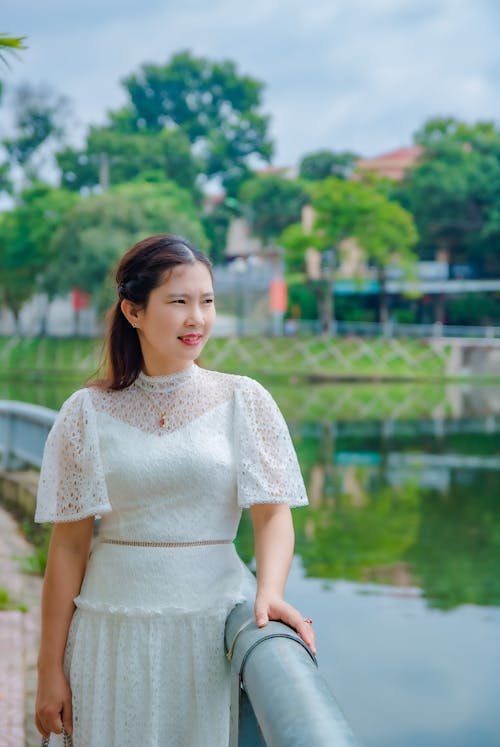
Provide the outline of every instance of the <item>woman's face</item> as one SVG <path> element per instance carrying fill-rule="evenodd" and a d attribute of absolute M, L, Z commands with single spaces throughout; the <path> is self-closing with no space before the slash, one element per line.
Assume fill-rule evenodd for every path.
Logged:
<path fill-rule="evenodd" d="M 162 375 L 181 370 L 189 366 L 200 354 L 209 336 L 215 320 L 215 306 L 213 286 L 210 272 L 204 264 L 197 262 L 191 265 L 177 265 L 167 274 L 165 282 L 151 291 L 146 309 L 137 311 L 133 321 L 136 326 L 144 359 L 145 371 L 148 375 Z"/>

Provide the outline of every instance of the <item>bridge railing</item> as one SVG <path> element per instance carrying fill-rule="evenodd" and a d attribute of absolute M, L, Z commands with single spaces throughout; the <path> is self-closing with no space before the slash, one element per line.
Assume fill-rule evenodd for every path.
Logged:
<path fill-rule="evenodd" d="M 44 445 L 49 431 L 56 416 L 55 411 L 45 407 L 16 401 L 0 400 L 0 468 L 7 470 L 19 469 L 26 465 L 41 467 Z"/>
<path fill-rule="evenodd" d="M 432 338 L 454 338 L 496 340 L 500 338 L 500 326 L 488 325 L 446 325 L 441 323 L 423 324 L 413 324 L 390 321 L 383 323 L 371 322 L 332 321 L 329 332 L 333 336 L 385 337 L 390 338 L 394 337 L 427 339 Z M 284 334 L 291 336 L 297 334 L 315 335 L 325 333 L 320 320 L 289 320 L 284 321 Z M 248 326 L 248 332 L 252 333 L 252 329 Z"/>
<path fill-rule="evenodd" d="M 318 669 L 316 658 L 295 631 L 282 623 L 274 621 L 259 629 L 255 624 L 251 600 L 236 606 L 228 617 L 226 624 L 226 646 L 231 664 L 231 713 L 229 747 L 304 747 L 311 745 L 318 747 L 356 747 L 358 743 L 344 715 Z M 255 591 L 249 584 L 248 597 L 253 598 Z"/>
<path fill-rule="evenodd" d="M 247 316 L 219 318 L 214 330 L 214 337 L 230 337 L 236 335 L 241 337 L 264 336 L 278 337 L 313 336 L 324 335 L 327 330 L 330 336 L 348 336 L 368 338 L 400 338 L 435 339 L 446 338 L 496 341 L 500 341 L 500 326 L 490 325 L 446 325 L 438 322 L 430 324 L 402 323 L 390 321 L 384 323 L 370 322 L 333 321 L 326 331 L 320 319 L 281 319 L 277 325 L 271 317 L 253 318 Z"/>

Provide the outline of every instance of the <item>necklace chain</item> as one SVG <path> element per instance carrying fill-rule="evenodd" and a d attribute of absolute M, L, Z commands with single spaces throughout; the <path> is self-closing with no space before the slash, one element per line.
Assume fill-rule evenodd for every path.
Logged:
<path fill-rule="evenodd" d="M 159 428 L 163 429 L 167 426 L 166 409 L 161 409 L 160 412 L 158 423 Z M 149 394 L 143 386 L 138 387 L 154 406 L 155 410 L 159 406 L 155 399 Z M 165 395 L 167 393 L 161 393 Z"/>
<path fill-rule="evenodd" d="M 167 397 L 178 389 L 186 384 L 190 377 L 186 375 L 176 382 L 170 382 L 168 391 L 158 391 L 155 396 L 160 396 Z M 143 380 L 136 380 L 135 382 L 138 387 L 154 406 L 156 410 L 158 406 L 157 400 L 153 398 L 152 393 L 147 391 L 148 387 L 148 383 Z M 161 429 L 165 429 L 168 424 L 166 406 L 160 410 L 158 421 L 158 427 Z M 187 369 L 188 372 L 191 372 L 191 369 Z"/>

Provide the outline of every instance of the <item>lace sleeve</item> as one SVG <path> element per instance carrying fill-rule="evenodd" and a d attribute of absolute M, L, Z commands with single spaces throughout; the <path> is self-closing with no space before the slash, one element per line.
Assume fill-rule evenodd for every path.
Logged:
<path fill-rule="evenodd" d="M 38 486 L 35 522 L 55 522 L 74 521 L 93 515 L 111 511 L 99 451 L 95 415 L 87 391 L 82 389 L 77 391 L 66 400 L 58 414 L 46 441 L 44 451 Z"/>
<path fill-rule="evenodd" d="M 292 506 L 302 506 L 308 503 L 306 492 L 295 450 L 284 418 L 276 403 L 269 392 L 256 381 L 247 377 L 242 377 L 242 385 L 236 389 L 236 416 L 237 470 L 238 504 L 244 508 L 257 503 L 286 503 Z"/>

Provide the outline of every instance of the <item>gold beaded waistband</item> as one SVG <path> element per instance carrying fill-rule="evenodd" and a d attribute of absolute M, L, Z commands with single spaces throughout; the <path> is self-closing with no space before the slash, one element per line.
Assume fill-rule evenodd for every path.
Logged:
<path fill-rule="evenodd" d="M 168 548 L 187 547 L 214 545 L 231 544 L 233 540 L 227 539 L 205 540 L 181 542 L 152 542 L 144 541 L 109 539 L 103 538 L 98 541 L 107 544 L 143 547 L 164 547 Z"/>

